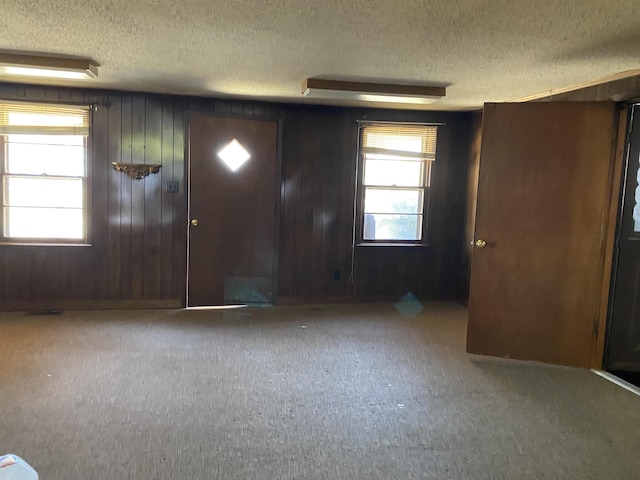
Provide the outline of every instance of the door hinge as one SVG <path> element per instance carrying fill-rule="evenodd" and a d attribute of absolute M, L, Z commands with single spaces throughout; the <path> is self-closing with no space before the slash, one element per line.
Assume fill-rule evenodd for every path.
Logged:
<path fill-rule="evenodd" d="M 593 322 L 592 329 L 592 334 L 593 336 L 597 336 L 599 331 L 599 323 L 597 320 Z"/>

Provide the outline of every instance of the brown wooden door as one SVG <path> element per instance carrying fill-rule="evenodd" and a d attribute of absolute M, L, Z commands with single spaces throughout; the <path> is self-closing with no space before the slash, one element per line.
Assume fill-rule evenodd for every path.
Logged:
<path fill-rule="evenodd" d="M 608 328 L 605 364 L 606 370 L 640 372 L 640 118 L 640 105 L 635 105 L 632 110 L 626 170 L 626 177 L 619 232 L 617 240 L 616 264 L 612 293 L 612 310 Z"/>
<path fill-rule="evenodd" d="M 187 306 L 196 306 L 248 303 L 253 304 L 269 304 L 274 301 L 275 289 L 274 284 L 277 152 L 277 122 L 269 121 L 220 117 L 192 112 L 189 118 L 189 218 Z M 234 172 L 220 159 L 219 152 L 235 139 L 252 156 Z"/>
<path fill-rule="evenodd" d="M 605 228 L 609 204 L 612 169 L 612 145 L 615 135 L 616 112 L 613 103 L 561 103 L 487 104 L 484 111 L 475 239 L 487 241 L 484 248 L 474 247 L 471 270 L 467 351 L 473 353 L 575 366 L 589 366 L 595 345 L 603 281 Z"/>

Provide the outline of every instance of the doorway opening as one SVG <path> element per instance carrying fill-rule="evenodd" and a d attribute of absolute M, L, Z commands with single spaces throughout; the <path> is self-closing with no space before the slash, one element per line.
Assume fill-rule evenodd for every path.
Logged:
<path fill-rule="evenodd" d="M 629 110 L 625 163 L 622 184 L 622 190 L 617 229 L 610 296 L 610 305 L 605 347 L 604 369 L 622 379 L 635 385 L 640 385 L 640 117 L 640 104 L 634 104 Z"/>

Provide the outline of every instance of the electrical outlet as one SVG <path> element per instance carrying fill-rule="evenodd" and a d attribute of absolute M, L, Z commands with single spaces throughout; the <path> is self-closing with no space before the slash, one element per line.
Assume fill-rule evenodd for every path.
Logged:
<path fill-rule="evenodd" d="M 166 190 L 167 188 L 167 192 L 172 193 L 178 193 L 179 191 L 179 182 L 177 181 L 169 181 L 168 180 Z"/>

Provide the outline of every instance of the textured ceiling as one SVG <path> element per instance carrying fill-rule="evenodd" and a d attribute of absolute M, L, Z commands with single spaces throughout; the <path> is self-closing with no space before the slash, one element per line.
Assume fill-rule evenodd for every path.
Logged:
<path fill-rule="evenodd" d="M 93 57 L 100 65 L 98 80 L 64 84 L 158 92 L 231 97 L 247 97 L 278 101 L 349 104 L 344 101 L 310 100 L 301 96 L 300 85 L 306 77 L 443 85 L 448 86 L 446 98 L 426 107 L 432 109 L 473 109 L 488 101 L 507 101 L 640 68 L 640 0 L 261 0 L 0 0 L 0 49 Z"/>

